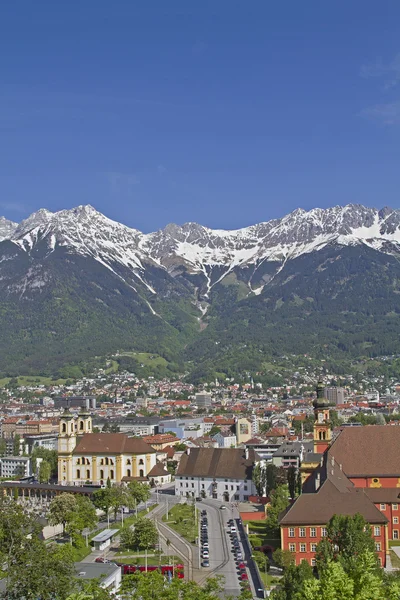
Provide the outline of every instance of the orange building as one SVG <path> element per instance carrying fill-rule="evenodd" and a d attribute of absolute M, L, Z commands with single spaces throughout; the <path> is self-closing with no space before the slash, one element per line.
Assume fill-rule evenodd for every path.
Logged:
<path fill-rule="evenodd" d="M 400 427 L 382 426 L 352 427 L 344 428 L 333 443 L 329 412 L 330 404 L 323 396 L 323 384 L 318 384 L 317 397 L 314 403 L 315 420 L 314 427 L 314 454 L 301 464 L 301 470 L 304 482 L 302 493 L 287 510 L 280 520 L 282 549 L 293 551 L 296 556 L 296 565 L 305 559 L 313 566 L 316 546 L 324 535 L 327 524 L 334 514 L 349 515 L 362 514 L 371 526 L 376 546 L 376 550 L 382 566 L 387 566 L 389 555 L 389 541 L 399 539 L 400 527 Z"/>

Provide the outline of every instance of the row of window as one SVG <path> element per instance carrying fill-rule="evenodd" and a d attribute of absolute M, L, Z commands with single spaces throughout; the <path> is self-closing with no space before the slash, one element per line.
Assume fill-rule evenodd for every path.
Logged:
<path fill-rule="evenodd" d="M 236 480 L 232 479 L 228 480 L 228 479 L 223 480 L 226 482 L 236 483 L 240 483 L 240 480 Z M 180 476 L 179 479 L 181 480 L 185 479 L 186 480 L 190 479 L 187 475 L 186 477 Z M 201 481 L 203 481 L 206 479 L 203 477 L 201 477 Z M 196 478 L 193 477 L 190 477 L 190 478 L 192 481 Z M 245 485 L 246 484 L 248 483 L 247 480 L 244 480 Z M 141 464 L 140 461 L 139 464 Z"/>
<path fill-rule="evenodd" d="M 298 527 L 298 537 L 306 537 L 306 533 L 307 527 Z M 309 527 L 309 537 L 317 537 L 317 527 Z M 374 532 L 374 536 L 379 537 L 381 534 L 381 526 L 374 526 L 373 528 Z M 296 528 L 288 528 L 288 536 L 292 538 L 296 536 Z M 325 527 L 321 527 L 321 537 L 326 537 L 327 533 L 327 529 Z M 397 519 L 396 517 L 393 519 Z"/>
<path fill-rule="evenodd" d="M 299 546 L 299 552 L 302 553 L 306 553 L 307 551 L 307 544 L 305 543 L 300 543 Z M 317 544 L 312 542 L 309 546 L 310 552 L 314 552 L 315 553 L 317 549 Z M 290 543 L 289 546 L 289 551 L 295 553 L 296 551 L 296 543 Z M 380 541 L 375 543 L 375 548 L 377 552 L 381 552 L 381 545 Z"/>
<path fill-rule="evenodd" d="M 317 528 L 315 527 L 310 527 L 309 530 L 309 536 L 312 537 L 317 537 Z M 298 536 L 301 537 L 306 537 L 306 529 L 308 529 L 304 527 L 300 527 L 299 530 Z M 296 532 L 296 528 L 289 528 L 288 533 L 289 537 L 295 537 Z M 325 537 L 327 534 L 327 530 L 325 527 L 321 527 L 321 537 Z"/>
<path fill-rule="evenodd" d="M 384 511 L 385 509 L 386 511 L 386 505 L 385 503 L 381 503 L 380 506 L 380 510 Z M 396 503 L 392 504 L 392 510 L 398 510 L 398 505 L 399 504 Z"/>
<path fill-rule="evenodd" d="M 110 460 L 107 456 L 106 458 L 101 458 L 100 463 L 101 466 L 106 465 L 106 466 L 110 465 L 114 466 L 114 460 L 110 458 Z M 82 464 L 83 465 L 88 464 L 86 465 L 90 465 L 90 460 L 87 458 L 83 457 L 81 458 L 77 458 L 76 463 L 78 465 Z M 144 465 L 144 460 L 140 459 L 138 464 L 140 465 Z M 127 465 L 131 465 L 131 460 L 127 459 L 126 463 Z"/>
<path fill-rule="evenodd" d="M 76 474 L 76 479 L 81 479 L 81 472 L 82 474 L 82 478 L 84 478 L 84 470 L 77 469 Z M 107 474 L 107 478 L 108 476 L 112 481 L 114 478 L 114 471 L 112 468 Z M 102 468 L 99 473 L 99 479 L 105 479 L 104 471 Z M 86 479 L 91 479 L 91 474 L 90 469 L 86 469 Z M 139 477 L 144 477 L 144 472 L 142 468 L 139 472 Z M 131 470 L 127 469 L 126 475 L 127 477 L 131 477 Z M 65 466 L 64 469 L 65 471 Z"/>

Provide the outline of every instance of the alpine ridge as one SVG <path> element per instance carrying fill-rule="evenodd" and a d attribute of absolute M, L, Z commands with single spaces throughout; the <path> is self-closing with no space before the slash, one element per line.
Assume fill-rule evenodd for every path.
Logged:
<path fill-rule="evenodd" d="M 146 234 L 111 220 L 89 205 L 53 213 L 42 208 L 18 224 L 0 217 L 0 326 L 4 323 L 2 349 L 7 348 L 7 356 L 0 357 L 0 370 L 18 361 L 32 370 L 43 365 L 71 363 L 80 358 L 127 347 L 158 352 L 176 361 L 185 347 L 185 358 L 194 361 L 211 360 L 250 340 L 259 352 L 288 351 L 290 347 L 286 334 L 296 328 L 298 339 L 294 353 L 331 347 L 333 352 L 390 351 L 389 344 L 382 344 L 382 331 L 393 326 L 392 317 L 399 309 L 400 255 L 400 211 L 385 207 L 380 210 L 356 204 L 325 209 L 296 210 L 284 217 L 232 231 L 208 228 L 196 223 L 170 224 L 158 231 Z M 364 310 L 375 319 L 376 327 L 369 328 L 370 341 L 360 340 L 360 326 L 353 327 L 357 312 Z M 347 343 L 343 338 L 347 326 Z"/>

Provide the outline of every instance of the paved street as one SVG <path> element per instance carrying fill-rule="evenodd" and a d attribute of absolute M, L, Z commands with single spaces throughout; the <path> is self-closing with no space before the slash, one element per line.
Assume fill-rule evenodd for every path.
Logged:
<path fill-rule="evenodd" d="M 230 510 L 220 510 L 220 502 L 214 502 L 211 500 L 205 500 L 197 504 L 198 508 L 207 510 L 208 522 L 208 529 L 210 549 L 210 569 L 202 569 L 201 581 L 210 576 L 219 574 L 225 576 L 225 594 L 236 596 L 240 594 L 240 588 L 237 568 L 232 550 L 231 540 L 228 531 L 227 520 L 232 517 Z"/>

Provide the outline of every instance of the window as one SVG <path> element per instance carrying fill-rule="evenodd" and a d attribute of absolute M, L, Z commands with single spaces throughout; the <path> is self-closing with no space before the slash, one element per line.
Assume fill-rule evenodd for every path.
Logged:
<path fill-rule="evenodd" d="M 321 529 L 321 535 L 322 537 L 326 537 L 327 535 L 327 529 L 323 527 Z"/>
<path fill-rule="evenodd" d="M 228 490 L 228 485 L 225 485 L 225 490 Z"/>
<path fill-rule="evenodd" d="M 129 459 L 127 459 L 127 465 L 131 465 L 131 460 Z"/>
<path fill-rule="evenodd" d="M 100 470 L 100 479 L 104 479 L 104 471 L 102 470 Z"/>
<path fill-rule="evenodd" d="M 238 484 L 236 487 L 237 492 L 238 490 L 239 492 L 240 487 Z"/>
<path fill-rule="evenodd" d="M 188 483 L 186 483 L 186 488 L 188 488 Z"/>
<path fill-rule="evenodd" d="M 127 477 L 131 477 L 131 469 L 127 469 Z"/>
<path fill-rule="evenodd" d="M 239 495 L 235 495 L 234 498 L 235 501 L 238 501 L 239 499 Z"/>
<path fill-rule="evenodd" d="M 234 487 L 232 484 L 230 487 L 231 491 L 233 491 Z"/>
<path fill-rule="evenodd" d="M 66 423 L 63 423 L 62 428 L 62 433 L 66 433 Z"/>
<path fill-rule="evenodd" d="M 114 479 L 114 471 L 112 468 L 110 471 L 110 479 Z"/>
<path fill-rule="evenodd" d="M 379 542 L 378 541 L 375 545 L 376 551 L 379 552 L 381 551 L 381 543 Z"/>
<path fill-rule="evenodd" d="M 192 483 L 192 488 L 194 488 L 194 483 Z"/>
<path fill-rule="evenodd" d="M 144 470 L 142 469 L 140 469 L 139 473 L 139 477 L 143 478 L 144 476 Z"/>
<path fill-rule="evenodd" d="M 399 518 L 397 517 L 393 517 L 393 524 L 396 524 L 397 525 L 399 521 Z"/>
<path fill-rule="evenodd" d="M 86 473 L 86 477 L 89 481 L 90 479 L 90 471 L 91 470 L 87 469 Z"/>
<path fill-rule="evenodd" d="M 398 530 L 393 530 L 393 539 L 395 540 L 399 539 L 399 534 Z"/>
<path fill-rule="evenodd" d="M 105 459 L 101 458 L 100 463 L 100 465 L 104 465 L 104 460 Z"/>
<path fill-rule="evenodd" d="M 83 431 L 84 427 L 84 422 L 82 421 L 80 421 L 80 430 Z"/>
<path fill-rule="evenodd" d="M 244 487 L 245 492 L 246 491 L 248 490 L 248 486 L 246 484 Z"/>
<path fill-rule="evenodd" d="M 381 527 L 379 526 L 375 526 L 374 529 L 374 536 L 378 536 L 377 537 L 381 535 Z"/>
<path fill-rule="evenodd" d="M 392 506 L 393 510 L 398 510 L 398 504 L 396 503 L 395 502 Z"/>
<path fill-rule="evenodd" d="M 380 510 L 384 510 L 386 509 L 386 505 L 385 503 L 381 503 L 380 506 Z"/>
<path fill-rule="evenodd" d="M 109 460 L 107 456 L 105 459 L 105 464 L 108 465 L 109 464 Z"/>
<path fill-rule="evenodd" d="M 144 463 L 143 459 L 140 459 L 139 461 L 139 465 L 144 465 Z"/>
<path fill-rule="evenodd" d="M 306 552 L 306 544 L 302 543 L 300 545 L 300 552 L 304 552 L 302 553 Z"/>
<path fill-rule="evenodd" d="M 295 529 L 293 528 L 289 528 L 289 537 L 295 537 Z"/>
<path fill-rule="evenodd" d="M 204 477 L 203 478 L 202 476 L 201 481 L 204 481 Z"/>
<path fill-rule="evenodd" d="M 299 537 L 306 537 L 306 529 L 304 527 L 300 527 L 302 528 L 299 528 Z"/>
<path fill-rule="evenodd" d="M 316 552 L 317 548 L 317 544 L 313 543 L 310 546 L 311 553 L 312 552 Z"/>
<path fill-rule="evenodd" d="M 203 484 L 201 484 L 201 488 L 204 490 L 205 489 L 205 485 Z"/>
<path fill-rule="evenodd" d="M 310 529 L 310 537 L 316 537 L 316 528 L 312 527 Z"/>
<path fill-rule="evenodd" d="M 76 474 L 77 479 L 80 479 L 80 469 L 77 469 Z"/>
<path fill-rule="evenodd" d="M 311 566 L 314 567 L 316 566 L 316 559 L 312 558 L 314 559 L 311 559 Z"/>
<path fill-rule="evenodd" d="M 296 550 L 295 545 L 296 544 L 292 543 L 290 544 L 289 545 L 289 551 L 294 553 Z"/>

